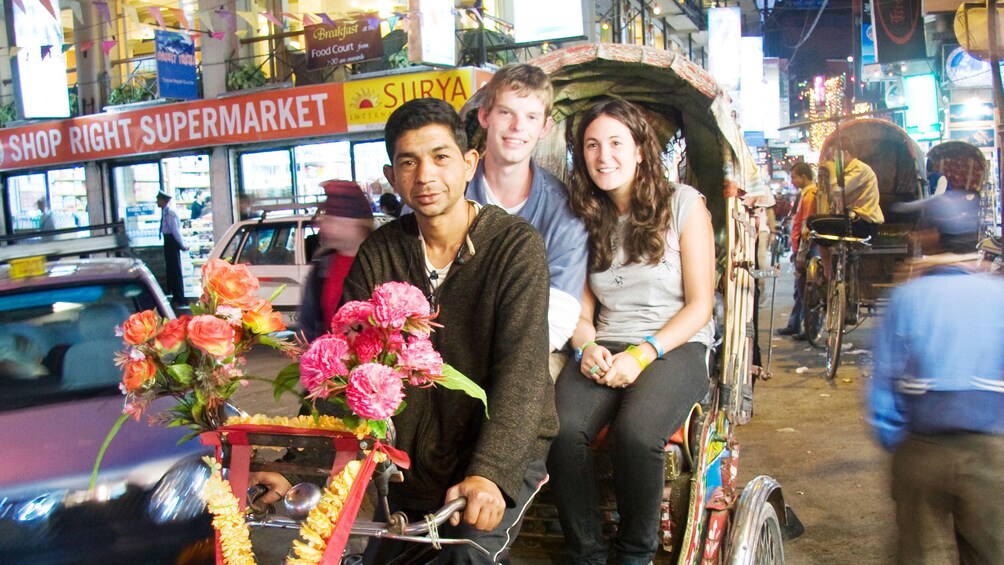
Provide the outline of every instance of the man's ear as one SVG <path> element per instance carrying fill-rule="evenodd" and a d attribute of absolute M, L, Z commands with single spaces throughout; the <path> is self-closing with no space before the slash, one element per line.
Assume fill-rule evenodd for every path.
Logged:
<path fill-rule="evenodd" d="M 476 149 L 471 149 L 463 154 L 464 160 L 466 165 L 465 176 L 466 181 L 472 180 L 476 171 L 479 159 L 479 155 Z"/>
<path fill-rule="evenodd" d="M 391 186 L 397 193 L 396 180 L 393 167 L 390 165 L 383 165 L 383 173 L 386 179 Z"/>
<path fill-rule="evenodd" d="M 487 118 L 489 110 L 484 106 L 479 106 L 477 112 L 478 120 L 481 127 L 487 129 L 488 125 L 487 124 Z"/>
<path fill-rule="evenodd" d="M 552 116 L 548 116 L 546 119 L 545 124 L 543 128 L 541 133 L 540 138 L 546 137 L 555 123 Z"/>

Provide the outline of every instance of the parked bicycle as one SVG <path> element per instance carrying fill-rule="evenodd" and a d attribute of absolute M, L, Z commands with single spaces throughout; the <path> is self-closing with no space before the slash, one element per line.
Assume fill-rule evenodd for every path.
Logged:
<path fill-rule="evenodd" d="M 812 258 L 807 268 L 804 304 L 806 335 L 811 344 L 818 347 L 823 345 L 823 337 L 825 329 L 826 376 L 829 381 L 834 380 L 840 363 L 841 348 L 844 334 L 854 329 L 858 323 L 861 303 L 859 271 L 860 267 L 860 258 L 857 251 L 870 245 L 870 237 L 856 237 L 850 234 L 849 221 L 842 215 L 816 217 L 810 220 L 810 237 L 818 246 L 831 248 L 832 269 L 828 280 L 824 272 L 821 257 Z"/>

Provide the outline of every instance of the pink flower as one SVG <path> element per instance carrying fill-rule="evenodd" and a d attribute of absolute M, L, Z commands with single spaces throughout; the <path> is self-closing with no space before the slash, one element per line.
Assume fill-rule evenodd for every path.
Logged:
<path fill-rule="evenodd" d="M 300 381 L 310 395 L 326 398 L 330 392 L 325 385 L 336 376 L 345 376 L 348 372 L 345 361 L 349 353 L 349 344 L 341 335 L 326 334 L 319 337 L 311 343 L 306 352 L 301 356 L 300 365 Z"/>
<path fill-rule="evenodd" d="M 422 291 L 409 283 L 397 282 L 388 282 L 376 287 L 372 295 L 374 323 L 378 326 L 398 330 L 403 329 L 409 318 L 428 318 L 430 309 L 429 303 Z"/>
<path fill-rule="evenodd" d="M 364 363 L 357 367 L 350 373 L 346 393 L 346 401 L 349 408 L 357 415 L 362 418 L 374 420 L 382 420 L 391 417 L 397 409 L 404 397 L 403 384 L 400 375 L 393 368 L 374 363 Z"/>
<path fill-rule="evenodd" d="M 441 355 L 434 349 L 430 340 L 423 336 L 411 336 L 398 355 L 398 363 L 401 368 L 408 372 L 410 384 L 418 386 L 428 384 L 430 377 L 438 377 L 442 375 L 442 369 L 443 361 Z"/>
<path fill-rule="evenodd" d="M 351 328 L 355 328 L 362 324 L 369 324 L 369 319 L 373 312 L 373 305 L 367 301 L 349 301 L 340 307 L 331 320 L 331 330 L 336 333 L 342 333 Z"/>

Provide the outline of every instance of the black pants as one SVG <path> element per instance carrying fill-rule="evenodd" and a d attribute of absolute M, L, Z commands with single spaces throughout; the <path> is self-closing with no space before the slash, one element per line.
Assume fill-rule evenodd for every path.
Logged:
<path fill-rule="evenodd" d="M 164 242 L 164 251 L 166 278 L 166 292 L 171 295 L 172 303 L 175 305 L 183 304 L 185 300 L 183 276 L 181 266 L 181 247 L 172 235 L 165 235 Z"/>

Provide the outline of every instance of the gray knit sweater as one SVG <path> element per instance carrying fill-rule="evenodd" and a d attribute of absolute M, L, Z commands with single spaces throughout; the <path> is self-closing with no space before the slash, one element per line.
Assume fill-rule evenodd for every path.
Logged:
<path fill-rule="evenodd" d="M 413 465 L 405 474 L 405 483 L 391 485 L 391 496 L 395 504 L 405 508 L 432 509 L 441 506 L 447 489 L 471 474 L 485 477 L 496 483 L 511 506 L 517 498 L 525 471 L 531 460 L 544 457 L 557 429 L 553 385 L 548 373 L 547 315 L 549 282 L 545 248 L 541 236 L 530 224 L 494 206 L 483 207 L 469 231 L 474 253 L 465 244 L 432 300 L 441 309 L 436 322 L 442 325 L 432 336 L 434 345 L 446 361 L 487 391 L 489 417 L 485 419 L 483 405 L 461 392 L 438 388 L 408 388 L 405 410 L 393 419 L 398 433 L 396 446 L 409 454 Z M 366 300 L 376 285 L 390 281 L 407 281 L 428 293 L 430 289 L 415 215 L 407 214 L 377 230 L 365 241 L 345 282 L 343 300 Z"/>

